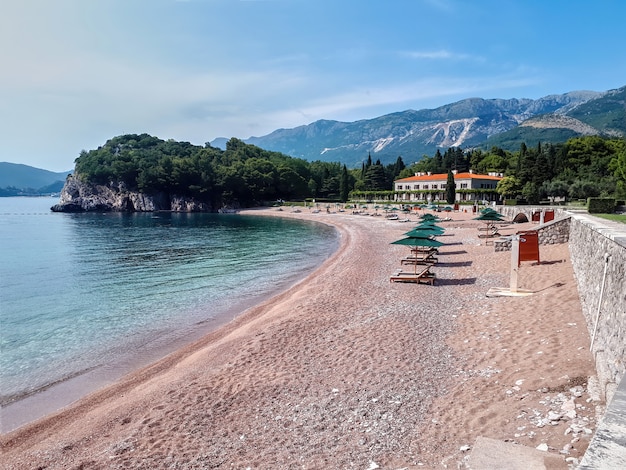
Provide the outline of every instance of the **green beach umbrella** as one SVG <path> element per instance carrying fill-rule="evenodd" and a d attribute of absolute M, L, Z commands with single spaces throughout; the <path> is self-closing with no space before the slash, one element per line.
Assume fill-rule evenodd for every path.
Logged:
<path fill-rule="evenodd" d="M 391 244 L 401 245 L 408 246 L 412 249 L 420 248 L 421 247 L 436 248 L 445 245 L 441 242 L 433 239 L 427 236 L 423 237 L 412 237 L 410 236 L 405 238 L 391 242 Z M 415 273 L 417 273 L 417 262 L 414 266 Z"/>
<path fill-rule="evenodd" d="M 442 227 L 436 225 L 436 222 L 438 222 L 438 220 L 420 220 L 418 225 L 421 226 L 432 226 L 440 228 Z"/>
<path fill-rule="evenodd" d="M 444 230 L 438 227 L 430 226 L 422 227 L 419 226 L 405 233 L 406 236 L 411 237 L 419 237 L 423 235 L 430 236 L 437 236 L 443 234 Z"/>
<path fill-rule="evenodd" d="M 436 225 L 434 221 L 429 221 L 425 222 L 421 222 L 414 228 L 422 228 L 439 230 L 443 232 L 445 230 L 443 227 Z"/>
<path fill-rule="evenodd" d="M 488 211 L 483 213 L 477 217 L 474 218 L 474 220 L 491 221 L 499 221 L 503 220 L 503 215 L 495 211 Z"/>
<path fill-rule="evenodd" d="M 444 245 L 444 243 L 434 239 L 427 237 L 407 237 L 390 243 L 392 244 L 401 245 L 413 247 L 426 247 L 437 248 Z"/>

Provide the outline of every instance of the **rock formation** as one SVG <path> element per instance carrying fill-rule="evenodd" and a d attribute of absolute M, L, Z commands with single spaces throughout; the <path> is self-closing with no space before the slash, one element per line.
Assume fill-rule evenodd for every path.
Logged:
<path fill-rule="evenodd" d="M 165 192 L 157 192 L 149 194 L 139 192 L 135 190 L 128 190 L 123 183 L 111 183 L 107 185 L 98 185 L 82 182 L 76 174 L 68 176 L 61 192 L 59 203 L 50 208 L 55 212 L 141 212 L 164 211 L 189 212 L 209 212 L 214 210 L 209 204 L 187 197 L 176 195 L 171 195 Z"/>

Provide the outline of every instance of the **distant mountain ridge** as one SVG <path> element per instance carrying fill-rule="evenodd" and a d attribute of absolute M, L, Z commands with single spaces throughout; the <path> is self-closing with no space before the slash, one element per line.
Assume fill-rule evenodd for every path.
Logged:
<path fill-rule="evenodd" d="M 497 145 L 507 150 L 517 150 L 522 142 L 534 146 L 537 141 L 557 143 L 578 135 L 602 135 L 617 137 L 626 136 L 626 87 L 603 92 L 587 91 L 575 91 L 559 95 L 551 95 L 538 99 L 493 99 L 469 98 L 434 109 L 410 110 L 388 114 L 373 119 L 348 122 L 321 120 L 291 129 L 278 129 L 265 136 L 249 138 L 244 142 L 310 161 L 320 160 L 344 163 L 350 167 L 358 165 L 371 154 L 373 159 L 380 159 L 383 164 L 394 162 L 400 155 L 408 163 L 419 160 L 424 155 L 433 155 L 437 150 L 452 147 L 474 148 L 478 147 L 487 148 Z M 226 138 L 214 139 L 210 144 L 223 148 Z"/>
<path fill-rule="evenodd" d="M 62 172 L 54 172 L 25 165 L 6 162 L 0 162 L 0 195 L 16 195 L 27 194 L 31 195 L 55 193 L 60 192 L 67 176 L 72 171 Z"/>

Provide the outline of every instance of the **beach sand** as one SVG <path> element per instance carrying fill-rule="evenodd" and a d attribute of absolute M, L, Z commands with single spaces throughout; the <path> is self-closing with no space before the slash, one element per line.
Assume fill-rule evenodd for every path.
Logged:
<path fill-rule="evenodd" d="M 519 273 L 519 287 L 535 293 L 525 297 L 486 297 L 490 287 L 509 287 L 510 252 L 497 252 L 477 237 L 480 224 L 468 213 L 450 213 L 452 220 L 440 223 L 445 229 L 434 286 L 389 282 L 389 276 L 400 268 L 400 259 L 408 254 L 408 247 L 389 244 L 415 225 L 416 215 L 409 224 L 372 216 L 344 213 L 278 211 L 274 208 L 246 212 L 269 216 L 307 218 L 336 226 L 342 239 L 339 250 L 312 274 L 287 291 L 247 311 L 232 322 L 195 343 L 54 414 L 2 436 L 1 469 L 238 468 L 374 469 L 457 468 L 465 461 L 478 435 L 534 447 L 545 445 L 546 451 L 575 459 L 583 454 L 595 428 L 597 402 L 591 400 L 586 380 L 595 373 L 589 349 L 589 335 L 581 310 L 567 245 L 541 246 L 541 264 L 524 262 Z M 535 226 L 523 224 L 504 228 L 503 235 Z"/>

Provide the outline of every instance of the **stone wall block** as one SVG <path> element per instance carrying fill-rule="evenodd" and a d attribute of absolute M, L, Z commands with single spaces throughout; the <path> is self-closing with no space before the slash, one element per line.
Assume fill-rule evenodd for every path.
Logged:
<path fill-rule="evenodd" d="M 593 341 L 593 351 L 604 396 L 610 400 L 611 390 L 616 389 L 625 372 L 626 344 L 626 236 L 622 236 L 619 228 L 608 227 L 586 215 L 574 215 L 571 220 L 569 245 L 572 263 L 577 282 L 582 309 Z"/>

